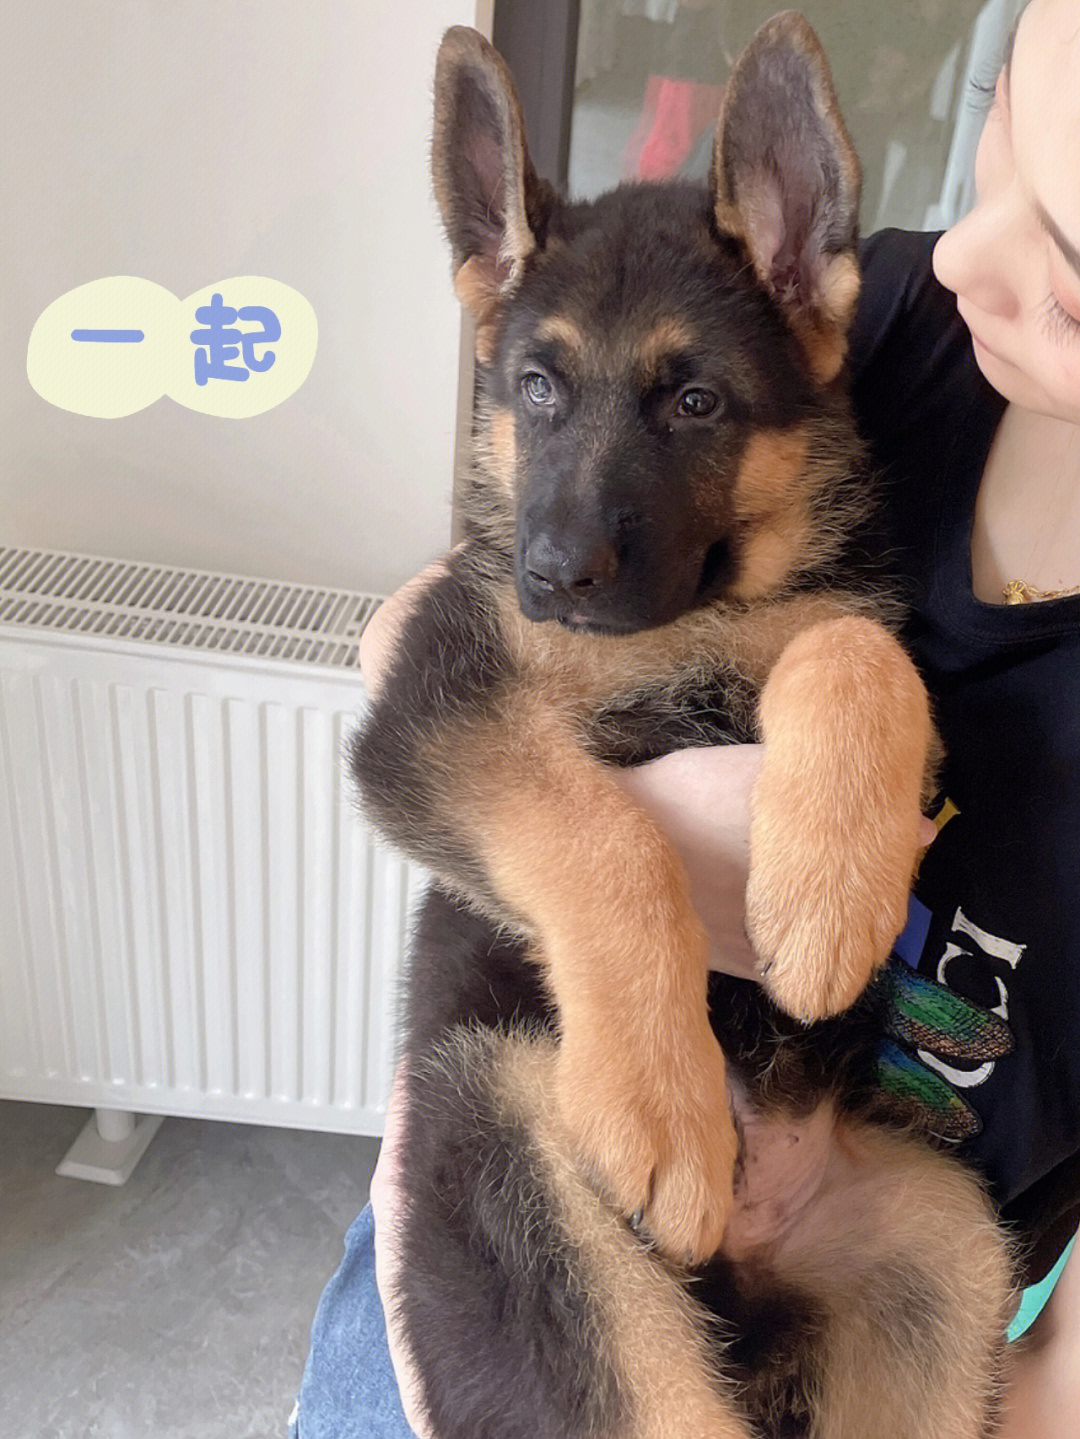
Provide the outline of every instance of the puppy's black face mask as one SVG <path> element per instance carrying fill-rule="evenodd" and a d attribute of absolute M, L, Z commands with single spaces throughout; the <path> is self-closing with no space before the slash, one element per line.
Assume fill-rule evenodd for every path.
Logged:
<path fill-rule="evenodd" d="M 811 425 L 822 404 L 797 343 L 772 298 L 757 281 L 740 240 L 717 233 L 703 186 L 627 187 L 593 204 L 557 210 L 548 229 L 548 250 L 532 263 L 505 307 L 487 384 L 488 424 L 500 438 L 507 502 L 513 506 L 515 582 L 522 611 L 532 621 L 555 620 L 573 628 L 618 633 L 661 624 L 706 601 L 774 586 L 797 559 L 798 526 L 791 527 L 788 556 L 779 560 L 775 535 L 761 576 L 760 534 L 781 513 L 800 506 L 804 445 L 791 442 Z"/>
<path fill-rule="evenodd" d="M 534 173 L 510 76 L 496 53 L 469 32 L 452 31 L 443 43 L 437 76 L 433 178 L 454 256 L 456 288 L 477 322 L 477 352 L 483 380 L 480 438 L 484 520 L 511 561 L 520 605 L 527 618 L 594 632 L 623 633 L 663 624 L 709 600 L 748 600 L 781 588 L 806 562 L 823 445 L 859 283 L 854 259 L 859 169 L 836 107 L 825 61 L 810 36 L 788 46 L 751 48 L 726 85 L 708 184 L 628 185 L 592 203 L 567 205 Z"/>

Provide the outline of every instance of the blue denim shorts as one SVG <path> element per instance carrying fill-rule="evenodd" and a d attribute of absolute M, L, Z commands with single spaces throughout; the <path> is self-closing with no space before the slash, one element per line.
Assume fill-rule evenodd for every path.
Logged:
<path fill-rule="evenodd" d="M 346 1233 L 344 1260 L 322 1295 L 313 1323 L 311 1345 L 297 1403 L 289 1423 L 289 1439 L 415 1439 L 402 1408 L 388 1350 L 385 1321 L 375 1282 L 372 1213 L 368 1206 Z M 1044 1282 L 1026 1291 L 1008 1337 L 1015 1340 L 1023 1333 L 1046 1303 L 1071 1249 L 1071 1244 Z"/>
<path fill-rule="evenodd" d="M 369 1206 L 359 1215 L 346 1234 L 344 1259 L 323 1293 L 313 1323 L 310 1349 L 297 1402 L 289 1424 L 289 1439 L 413 1439 L 413 1432 L 406 1420 L 390 1360 L 384 1316 L 375 1283 L 372 1214 Z"/>

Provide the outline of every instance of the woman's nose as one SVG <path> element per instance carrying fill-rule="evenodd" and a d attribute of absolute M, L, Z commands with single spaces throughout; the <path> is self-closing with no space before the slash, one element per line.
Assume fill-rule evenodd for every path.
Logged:
<path fill-rule="evenodd" d="M 933 270 L 940 283 L 980 312 L 1011 320 L 1019 313 L 1020 303 L 1014 277 L 1019 258 L 1018 247 L 1019 234 L 1015 217 L 1010 214 L 1008 196 L 999 196 L 993 202 L 979 201 L 971 212 L 955 224 L 940 237 L 933 252 Z"/>

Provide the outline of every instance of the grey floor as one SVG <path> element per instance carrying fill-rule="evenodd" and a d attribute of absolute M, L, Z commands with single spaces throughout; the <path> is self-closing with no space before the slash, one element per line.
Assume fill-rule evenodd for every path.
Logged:
<path fill-rule="evenodd" d="M 52 1172 L 88 1117 L 84 1110 L 2 1101 L 0 1111 L 0 1426 L 4 1439 L 281 1439 L 305 1358 L 310 1321 L 322 1286 L 339 1261 L 343 1232 L 364 1203 L 378 1145 L 375 1140 L 168 1118 L 126 1187 L 116 1188 L 59 1178 Z"/>

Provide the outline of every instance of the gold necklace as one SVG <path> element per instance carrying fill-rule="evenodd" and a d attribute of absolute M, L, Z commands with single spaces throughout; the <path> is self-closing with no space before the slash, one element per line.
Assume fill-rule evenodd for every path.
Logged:
<path fill-rule="evenodd" d="M 1003 589 L 1003 599 L 1005 604 L 1012 605 L 1056 599 L 1080 593 L 1080 585 L 1064 589 L 1051 591 L 1041 590 L 1021 580 L 1013 579 Z"/>

